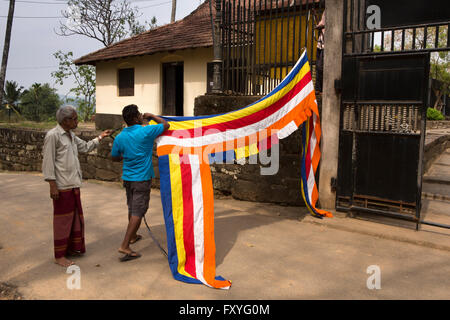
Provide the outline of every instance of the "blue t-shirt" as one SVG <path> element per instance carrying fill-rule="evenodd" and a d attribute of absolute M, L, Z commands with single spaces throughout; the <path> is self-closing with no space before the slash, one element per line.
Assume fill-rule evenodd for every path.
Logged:
<path fill-rule="evenodd" d="M 155 125 L 150 125 L 146 126 L 136 125 L 124 128 L 120 134 L 115 138 L 111 154 L 114 157 L 123 156 L 123 170 L 122 179 L 126 181 L 145 181 L 149 180 L 155 176 L 152 161 L 152 155 L 154 140 L 158 136 L 164 131 L 164 124 L 159 124 Z"/>

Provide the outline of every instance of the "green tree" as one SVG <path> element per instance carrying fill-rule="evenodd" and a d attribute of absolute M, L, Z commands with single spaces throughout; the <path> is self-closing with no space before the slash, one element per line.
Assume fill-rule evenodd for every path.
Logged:
<path fill-rule="evenodd" d="M 143 23 L 145 24 L 141 24 L 135 19 L 129 24 L 130 32 L 130 36 L 132 36 L 137 35 L 146 31 L 151 30 L 157 27 L 157 22 L 156 17 L 152 17 L 149 23 L 147 20 Z"/>
<path fill-rule="evenodd" d="M 24 116 L 28 120 L 39 122 L 53 120 L 55 116 L 57 110 L 61 105 L 62 103 L 55 89 L 50 87 L 48 83 L 43 84 L 34 83 L 29 89 L 25 91 L 21 97 L 20 102 L 20 107 Z"/>
<path fill-rule="evenodd" d="M 433 87 L 432 89 L 436 97 L 436 101 L 433 107 L 438 111 L 442 111 L 443 101 L 443 97 L 450 94 L 450 51 L 440 51 L 438 52 L 432 52 L 430 59 L 430 78 L 437 80 L 439 85 L 437 87 Z M 422 48 L 426 48 L 430 49 L 435 47 L 437 42 L 437 48 L 445 48 L 447 44 L 449 30 L 448 26 L 439 26 L 439 30 L 436 30 L 436 27 L 428 27 L 426 33 L 424 28 L 409 29 L 405 30 L 404 49 L 409 50 Z M 395 33 L 389 32 L 386 35 L 384 39 L 384 44 L 385 50 L 390 51 L 392 38 L 394 42 L 394 51 L 401 50 L 402 42 L 402 34 L 401 30 L 397 30 Z"/>
<path fill-rule="evenodd" d="M 17 113 L 21 113 L 21 111 L 19 107 L 19 102 L 21 97 L 23 93 L 23 89 L 25 89 L 21 86 L 19 87 L 18 83 L 14 81 L 6 81 L 5 89 L 3 95 L 3 104 L 5 105 L 7 104 L 13 111 Z"/>
<path fill-rule="evenodd" d="M 430 59 L 430 75 L 431 79 L 437 80 L 439 85 L 433 89 L 436 97 L 436 101 L 433 107 L 439 111 L 441 111 L 444 103 L 442 98 L 450 94 L 450 52 L 448 51 L 433 52 Z M 447 35 L 441 32 L 439 35 L 439 43 L 446 43 L 447 39 Z"/>
<path fill-rule="evenodd" d="M 105 46 L 109 46 L 114 43 L 123 39 L 144 31 L 148 28 L 152 28 L 156 26 L 156 19 L 154 16 L 149 24 L 146 20 L 144 25 L 140 24 L 138 20 L 140 16 L 139 9 L 132 6 L 127 0 L 68 0 L 68 9 L 62 11 L 62 16 L 67 20 L 60 23 L 59 29 L 56 33 L 63 36 L 80 35 L 88 37 L 99 41 Z"/>
<path fill-rule="evenodd" d="M 438 80 L 439 86 L 432 88 L 436 97 L 436 101 L 433 107 L 438 111 L 442 110 L 443 103 L 442 98 L 450 93 L 450 52 L 445 51 L 431 53 L 430 64 L 430 78 L 433 79 Z M 427 28 L 426 38 L 425 33 L 423 28 L 415 30 L 415 41 L 416 47 L 427 48 L 434 48 L 436 42 L 440 48 L 446 47 L 447 43 L 449 30 L 448 26 L 440 26 L 437 35 L 438 38 L 436 39 L 436 27 Z M 408 45 L 412 43 L 414 36 L 413 32 L 409 30 L 406 37 Z"/>
<path fill-rule="evenodd" d="M 75 66 L 72 61 L 73 56 L 72 52 L 65 53 L 60 50 L 53 55 L 59 62 L 59 69 L 56 71 L 51 73 L 52 77 L 55 78 L 57 84 L 63 85 L 65 80 L 70 78 L 75 79 L 76 87 L 70 89 L 69 93 L 75 94 L 75 101 L 78 106 L 78 112 L 80 117 L 83 121 L 87 121 L 91 118 L 95 111 L 95 92 L 96 88 L 95 73 L 95 67 L 89 65 Z"/>

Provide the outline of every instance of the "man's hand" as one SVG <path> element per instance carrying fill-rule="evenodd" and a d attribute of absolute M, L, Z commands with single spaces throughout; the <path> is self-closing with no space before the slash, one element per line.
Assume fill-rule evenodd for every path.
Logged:
<path fill-rule="evenodd" d="M 143 118 L 147 120 L 150 120 L 155 116 L 151 113 L 144 113 L 143 116 Z"/>
<path fill-rule="evenodd" d="M 170 128 L 170 124 L 163 119 L 151 113 L 144 113 L 143 116 L 144 119 L 150 120 L 150 119 L 155 121 L 155 122 L 159 124 L 163 124 L 164 128 L 164 132 L 165 131 Z"/>
<path fill-rule="evenodd" d="M 103 131 L 100 135 L 101 139 L 105 138 L 106 137 L 111 135 L 112 134 L 112 130 L 107 130 Z"/>
<path fill-rule="evenodd" d="M 57 188 L 56 182 L 53 179 L 52 181 L 48 181 L 50 186 L 50 197 L 54 200 L 58 200 L 59 198 L 59 192 Z"/>

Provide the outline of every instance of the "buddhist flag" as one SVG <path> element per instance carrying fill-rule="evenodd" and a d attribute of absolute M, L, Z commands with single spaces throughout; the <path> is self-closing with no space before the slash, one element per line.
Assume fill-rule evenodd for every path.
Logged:
<path fill-rule="evenodd" d="M 188 155 L 170 154 L 159 157 L 160 183 L 162 201 L 163 205 L 168 247 L 168 256 L 170 268 L 175 279 L 190 283 L 202 283 L 211 287 L 229 289 L 231 281 L 226 281 L 220 277 L 215 278 L 215 252 L 214 229 L 214 201 L 211 174 L 209 164 L 200 162 L 198 155 Z"/>
<path fill-rule="evenodd" d="M 268 95 L 248 106 L 225 114 L 195 117 L 165 117 L 170 123 L 170 128 L 156 139 L 160 174 L 161 194 L 167 233 L 169 263 L 173 276 L 178 280 L 190 283 L 202 283 L 211 287 L 229 289 L 231 282 L 215 276 L 214 207 L 214 203 L 210 164 L 216 162 L 239 162 L 248 157 L 256 155 L 262 150 L 268 149 L 297 130 L 302 126 L 302 156 L 301 193 L 309 210 L 316 217 L 332 216 L 331 213 L 316 208 L 318 193 L 315 177 L 320 158 L 320 141 L 321 133 L 319 115 L 309 64 L 305 52 L 283 81 Z"/>

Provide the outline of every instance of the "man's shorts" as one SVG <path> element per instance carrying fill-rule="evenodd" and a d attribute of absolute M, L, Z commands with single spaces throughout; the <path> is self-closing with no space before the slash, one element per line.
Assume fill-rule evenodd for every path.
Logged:
<path fill-rule="evenodd" d="M 151 180 L 146 181 L 123 181 L 123 186 L 125 187 L 126 191 L 128 210 L 129 215 L 140 217 L 143 218 L 147 211 L 149 206 L 151 187 Z"/>

